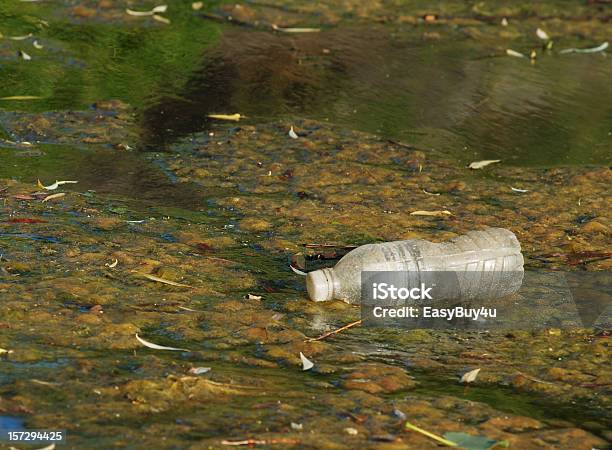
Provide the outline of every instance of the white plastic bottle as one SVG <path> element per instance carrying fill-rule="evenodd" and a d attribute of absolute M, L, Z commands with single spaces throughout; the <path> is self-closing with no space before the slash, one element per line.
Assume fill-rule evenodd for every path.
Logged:
<path fill-rule="evenodd" d="M 497 298 L 514 293 L 521 287 L 523 275 L 523 258 L 519 241 L 511 231 L 500 228 L 488 228 L 482 231 L 474 231 L 442 243 L 434 243 L 423 240 L 411 240 L 362 245 L 347 254 L 332 268 L 326 268 L 308 273 L 306 281 L 308 294 L 313 301 L 342 300 L 351 304 L 359 304 L 361 300 L 361 271 L 382 271 L 409 272 L 418 276 L 428 272 L 443 273 L 456 272 L 459 277 L 464 273 L 456 298 Z M 430 281 L 435 274 L 428 273 Z"/>

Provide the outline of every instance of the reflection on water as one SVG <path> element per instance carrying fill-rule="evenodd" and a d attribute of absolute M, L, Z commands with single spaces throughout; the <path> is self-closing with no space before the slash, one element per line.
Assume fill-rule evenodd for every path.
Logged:
<path fill-rule="evenodd" d="M 344 124 L 351 127 L 415 143 L 454 155 L 465 161 L 481 158 L 499 158 L 518 165 L 588 164 L 609 163 L 612 145 L 612 92 L 609 88 L 612 61 L 603 54 L 583 55 L 543 54 L 534 65 L 528 61 L 494 54 L 503 54 L 504 42 L 495 48 L 471 40 L 455 41 L 424 41 L 394 35 L 389 29 L 334 29 L 321 33 L 291 36 L 241 29 L 226 29 L 218 47 L 205 56 L 201 69 L 195 72 L 179 95 L 162 95 L 143 115 L 143 141 L 150 147 L 168 143 L 180 136 L 206 128 L 206 114 L 240 112 L 255 121 L 302 116 Z"/>

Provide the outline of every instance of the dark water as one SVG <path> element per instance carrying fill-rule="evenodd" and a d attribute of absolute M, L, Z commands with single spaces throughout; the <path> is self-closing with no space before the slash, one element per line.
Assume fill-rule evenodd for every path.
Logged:
<path fill-rule="evenodd" d="M 27 40 L 2 40 L 0 55 L 3 81 L 0 96 L 33 95 L 44 97 L 33 101 L 0 101 L 0 110 L 84 109 L 96 101 L 118 98 L 137 108 L 138 140 L 131 146 L 149 151 L 166 150 L 176 139 L 208 128 L 207 113 L 240 113 L 247 116 L 246 123 L 305 117 L 340 124 L 449 154 L 464 163 L 479 159 L 501 159 L 508 164 L 536 166 L 610 164 L 612 145 L 612 60 L 604 54 L 561 54 L 541 51 L 536 61 L 505 56 L 505 48 L 515 44 L 520 51 L 540 45 L 535 37 L 519 44 L 503 39 L 480 41 L 459 32 L 425 39 L 420 31 L 380 26 L 331 28 L 318 33 L 289 35 L 223 25 L 209 21 L 182 9 L 171 27 L 159 28 L 112 25 L 102 22 L 76 23 L 45 4 L 0 5 L 0 17 L 7 25 L 3 31 L 6 36 L 34 35 Z M 33 60 L 22 61 L 15 52 L 26 48 Z M 46 46 L 41 51 L 31 47 L 34 38 Z M 30 13 L 39 18 L 20 19 L 19 13 Z M 45 19 L 47 27 L 36 23 Z"/>

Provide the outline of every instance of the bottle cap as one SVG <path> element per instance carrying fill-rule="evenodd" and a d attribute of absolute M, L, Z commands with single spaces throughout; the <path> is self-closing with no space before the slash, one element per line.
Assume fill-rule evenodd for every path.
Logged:
<path fill-rule="evenodd" d="M 332 269 L 326 268 L 319 270 L 309 272 L 306 279 L 306 284 L 308 293 L 311 300 L 316 301 L 327 301 L 333 299 L 333 286 Z"/>

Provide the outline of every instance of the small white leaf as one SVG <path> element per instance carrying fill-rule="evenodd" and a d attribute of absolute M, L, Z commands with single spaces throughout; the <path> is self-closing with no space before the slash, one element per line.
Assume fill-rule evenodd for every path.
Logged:
<path fill-rule="evenodd" d="M 303 430 L 303 424 L 299 423 L 291 422 L 291 424 L 290 425 L 293 430 L 299 431 Z"/>
<path fill-rule="evenodd" d="M 113 263 L 107 263 L 104 265 L 110 268 L 115 268 L 117 266 L 118 262 L 118 261 L 116 258 Z"/>
<path fill-rule="evenodd" d="M 291 265 L 289 266 L 294 273 L 295 273 L 302 276 L 307 276 L 307 273 L 302 271 L 295 268 Z"/>
<path fill-rule="evenodd" d="M 168 24 L 172 23 L 171 22 L 170 20 L 160 15 L 156 14 L 152 15 L 153 19 L 161 23 Z"/>
<path fill-rule="evenodd" d="M 192 5 L 192 9 L 196 11 L 201 10 L 204 5 L 204 3 L 200 1 L 196 2 L 193 2 Z"/>
<path fill-rule="evenodd" d="M 186 349 L 170 347 L 163 346 L 155 344 L 145 340 L 142 338 L 137 334 L 135 336 L 138 341 L 145 346 L 149 348 L 159 350 L 180 351 L 188 352 L 191 350 Z"/>
<path fill-rule="evenodd" d="M 43 202 L 48 202 L 46 201 L 57 199 L 65 196 L 67 194 L 63 193 L 57 193 L 45 197 L 42 201 Z"/>
<path fill-rule="evenodd" d="M 473 169 L 473 170 L 480 169 L 489 165 L 492 164 L 501 162 L 501 160 L 483 160 L 481 161 L 473 162 L 468 165 L 468 168 Z"/>
<path fill-rule="evenodd" d="M 508 21 L 506 17 L 504 17 L 503 19 L 502 17 L 501 25 L 505 27 L 509 26 L 508 25 Z"/>
<path fill-rule="evenodd" d="M 346 427 L 348 428 L 344 428 L 344 431 L 348 434 L 353 436 L 358 434 L 358 430 L 354 428 L 350 427 Z"/>
<path fill-rule="evenodd" d="M 188 373 L 196 375 L 199 375 L 204 374 L 210 371 L 212 369 L 208 367 L 194 367 L 189 369 Z"/>
<path fill-rule="evenodd" d="M 56 190 L 60 185 L 71 184 L 75 184 L 79 182 L 77 181 L 57 181 L 56 179 L 56 182 L 48 186 L 44 186 L 41 182 L 42 181 L 38 180 L 38 186 L 43 189 L 48 190 Z"/>
<path fill-rule="evenodd" d="M 315 364 L 311 361 L 305 356 L 304 356 L 302 352 L 300 352 L 300 357 L 303 367 L 303 371 L 306 371 L 311 369 L 314 365 Z"/>
<path fill-rule="evenodd" d="M 592 48 L 581 49 L 575 48 L 571 48 L 562 50 L 559 52 L 560 54 L 575 53 L 594 53 L 601 52 L 607 49 L 609 45 L 609 43 L 608 42 L 604 42 L 599 46 Z"/>
<path fill-rule="evenodd" d="M 550 38 L 547 33 L 543 30 L 539 28 L 537 28 L 536 33 L 537 37 L 541 39 L 546 41 L 550 40 Z"/>
<path fill-rule="evenodd" d="M 461 378 L 460 382 L 463 383 L 471 383 L 475 381 L 476 380 L 481 369 L 479 368 L 470 371 L 464 374 Z"/>
<path fill-rule="evenodd" d="M 521 53 L 511 49 L 507 49 L 506 52 L 507 55 L 510 56 L 522 58 L 527 58 L 527 56 Z"/>
<path fill-rule="evenodd" d="M 529 191 L 530 190 L 525 189 L 521 189 L 512 187 L 510 187 L 512 191 L 521 193 L 525 193 Z"/>
<path fill-rule="evenodd" d="M 30 55 L 25 52 L 21 50 L 19 50 L 18 55 L 24 60 L 29 61 L 33 58 Z"/>
<path fill-rule="evenodd" d="M 262 296 L 251 294 L 250 293 L 246 295 L 246 299 L 251 300 L 261 300 L 262 298 Z"/>
<path fill-rule="evenodd" d="M 446 210 L 432 211 L 418 210 L 410 213 L 410 215 L 421 216 L 432 216 L 436 217 L 449 216 L 453 214 L 450 211 Z"/>
<path fill-rule="evenodd" d="M 243 116 L 240 115 L 242 114 L 236 113 L 234 114 L 229 114 L 231 115 L 223 114 L 208 114 L 208 118 L 220 120 L 239 121 Z"/>
<path fill-rule="evenodd" d="M 285 28 L 279 27 L 273 23 L 272 28 L 276 31 L 287 33 L 310 33 L 319 32 L 322 31 L 318 28 Z"/>
<path fill-rule="evenodd" d="M 34 40 L 33 42 L 33 46 L 37 49 L 39 49 L 39 50 L 44 48 L 44 46 L 39 43 L 38 40 Z"/>
<path fill-rule="evenodd" d="M 29 34 L 21 36 L 9 36 L 8 38 L 12 40 L 19 41 L 25 40 L 31 37 L 32 37 L 32 33 L 29 33 Z"/>
<path fill-rule="evenodd" d="M 293 126 L 291 126 L 288 134 L 289 134 L 290 137 L 294 139 L 298 139 L 299 136 L 296 134 L 293 128 Z"/>

